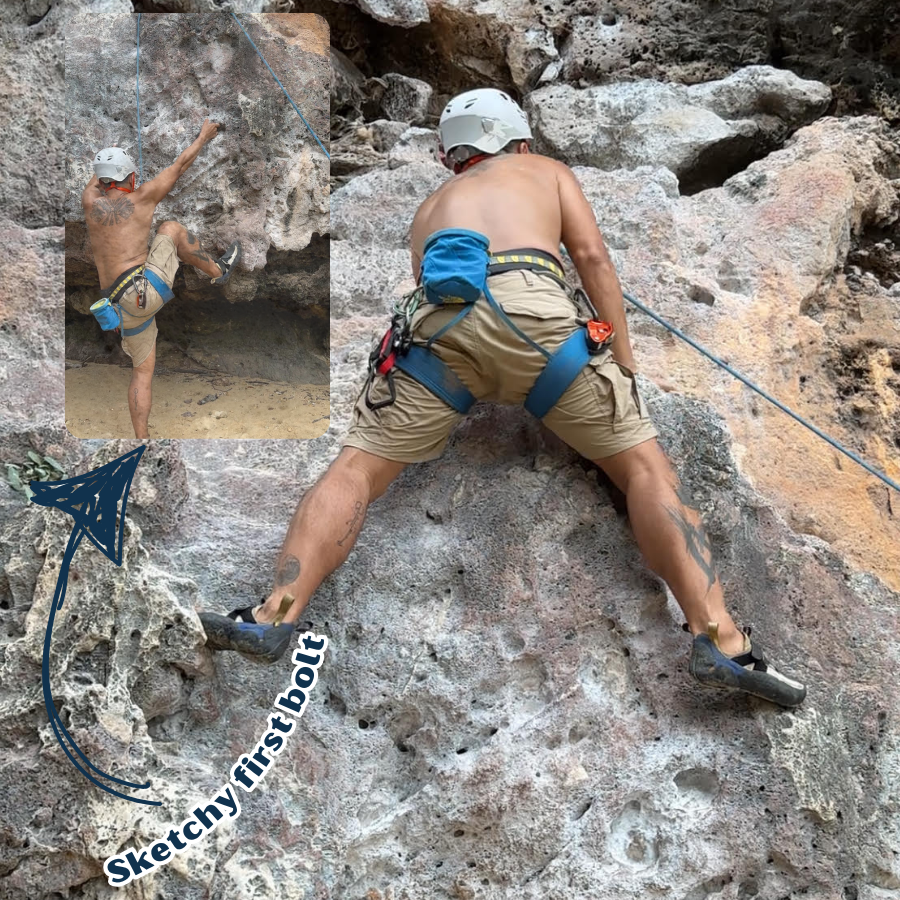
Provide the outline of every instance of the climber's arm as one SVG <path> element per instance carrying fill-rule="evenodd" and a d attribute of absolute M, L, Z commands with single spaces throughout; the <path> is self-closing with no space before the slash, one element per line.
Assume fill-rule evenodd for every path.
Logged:
<path fill-rule="evenodd" d="M 620 363 L 634 371 L 635 367 L 624 308 L 624 300 L 613 262 L 610 258 L 592 209 L 571 169 L 559 162 L 557 173 L 562 219 L 562 241 L 575 265 L 584 288 L 596 308 L 601 319 L 612 324 L 616 334 L 612 347 L 613 357 Z"/>
<path fill-rule="evenodd" d="M 422 259 L 421 250 L 426 236 L 423 231 L 424 225 L 424 218 L 423 214 L 427 201 L 420 206 L 415 215 L 407 235 L 410 249 L 410 256 L 412 272 L 417 285 L 419 281 Z"/>
<path fill-rule="evenodd" d="M 85 187 L 82 194 L 82 203 L 83 207 L 86 207 L 90 194 L 98 188 L 100 183 L 98 177 L 94 174 Z"/>
<path fill-rule="evenodd" d="M 160 202 L 173 188 L 178 179 L 191 165 L 197 157 L 202 147 L 216 136 L 219 125 L 205 119 L 198 137 L 191 145 L 182 152 L 172 165 L 163 170 L 159 175 L 141 187 L 141 193 L 156 203 Z"/>

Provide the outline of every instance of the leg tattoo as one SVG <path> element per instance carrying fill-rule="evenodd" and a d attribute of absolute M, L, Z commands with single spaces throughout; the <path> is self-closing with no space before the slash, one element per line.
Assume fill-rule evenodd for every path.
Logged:
<path fill-rule="evenodd" d="M 337 545 L 342 547 L 346 541 L 350 538 L 359 523 L 363 513 L 363 503 L 360 501 L 356 501 L 354 505 L 354 513 L 351 519 L 347 521 L 348 529 L 343 538 L 337 541 Z"/>
<path fill-rule="evenodd" d="M 711 541 L 702 524 L 695 525 L 686 518 L 682 510 L 666 506 L 666 510 L 669 516 L 679 529 L 684 537 L 687 551 L 708 578 L 707 592 L 714 586 L 718 578 L 713 558 Z"/>
<path fill-rule="evenodd" d="M 276 577 L 275 581 L 276 587 L 282 587 L 295 581 L 299 576 L 301 568 L 299 560 L 294 555 L 288 555 L 279 565 L 276 573 Z"/>

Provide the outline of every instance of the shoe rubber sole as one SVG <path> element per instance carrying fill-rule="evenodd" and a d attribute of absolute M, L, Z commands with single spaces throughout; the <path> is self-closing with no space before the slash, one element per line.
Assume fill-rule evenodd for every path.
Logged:
<path fill-rule="evenodd" d="M 222 275 L 218 278 L 210 280 L 212 284 L 223 284 L 227 282 L 236 266 L 242 257 L 242 245 L 238 240 L 229 247 L 224 256 L 215 261 L 225 267 Z M 232 258 L 230 263 L 224 262 L 228 258 Z"/>
<path fill-rule="evenodd" d="M 708 636 L 702 634 L 695 637 L 690 662 L 690 672 L 695 680 L 705 687 L 721 689 L 736 689 L 789 708 L 798 706 L 806 697 L 806 688 L 802 686 L 796 687 L 767 672 L 749 670 L 738 664 L 722 653 L 718 649 Z"/>
<path fill-rule="evenodd" d="M 236 621 L 230 617 L 210 612 L 200 612 L 199 617 L 207 636 L 207 648 L 217 651 L 229 650 L 235 651 L 254 661 L 268 664 L 273 663 L 282 657 L 290 644 L 295 629 L 293 624 L 288 623 L 277 626 Z"/>

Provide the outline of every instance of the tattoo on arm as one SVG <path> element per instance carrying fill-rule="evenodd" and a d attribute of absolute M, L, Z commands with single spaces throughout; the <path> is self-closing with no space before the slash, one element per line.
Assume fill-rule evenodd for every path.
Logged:
<path fill-rule="evenodd" d="M 195 234 L 194 236 L 189 230 L 187 233 L 187 237 L 188 243 L 192 245 L 196 243 L 197 241 Z"/>
<path fill-rule="evenodd" d="M 277 570 L 275 582 L 277 587 L 282 587 L 295 581 L 299 576 L 301 568 L 299 560 L 294 555 L 287 555 L 280 563 Z"/>
<path fill-rule="evenodd" d="M 123 194 L 115 197 L 104 196 L 95 201 L 91 210 L 91 217 L 94 222 L 104 226 L 111 226 L 119 224 L 130 218 L 134 211 L 134 204 Z"/>
<path fill-rule="evenodd" d="M 687 551 L 708 578 L 707 592 L 716 584 L 718 576 L 713 558 L 711 541 L 702 524 L 695 525 L 688 520 L 682 510 L 666 506 L 666 511 L 684 537 Z"/>
<path fill-rule="evenodd" d="M 363 503 L 357 500 L 354 505 L 354 512 L 352 518 L 347 523 L 348 529 L 343 538 L 337 541 L 337 546 L 342 547 L 351 536 L 356 529 L 363 515 Z"/>

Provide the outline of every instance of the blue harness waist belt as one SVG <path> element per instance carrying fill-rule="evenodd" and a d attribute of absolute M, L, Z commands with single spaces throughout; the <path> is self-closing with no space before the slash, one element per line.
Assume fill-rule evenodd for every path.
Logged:
<path fill-rule="evenodd" d="M 524 402 L 525 408 L 540 420 L 553 408 L 592 356 L 607 346 L 612 339 L 611 328 L 607 339 L 599 343 L 593 339 L 590 329 L 579 328 L 552 354 L 524 334 L 509 317 L 492 295 L 487 284 L 488 275 L 519 269 L 529 269 L 550 275 L 568 291 L 561 265 L 550 255 L 538 250 L 515 250 L 491 256 L 487 237 L 477 232 L 461 229 L 444 229 L 433 234 L 426 240 L 421 270 L 421 287 L 427 302 L 437 305 L 461 305 L 462 310 L 423 345 L 413 344 L 407 332 L 409 321 L 395 315 L 390 329 L 370 358 L 369 387 L 376 373 L 388 376 L 392 399 L 374 405 L 366 392 L 366 402 L 372 410 L 393 402 L 394 392 L 391 369 L 396 367 L 420 383 L 458 412 L 466 414 L 477 400 L 452 369 L 431 350 L 432 344 L 470 312 L 474 303 L 483 296 L 497 315 L 523 340 L 547 359 L 547 364 L 536 380 Z"/>

